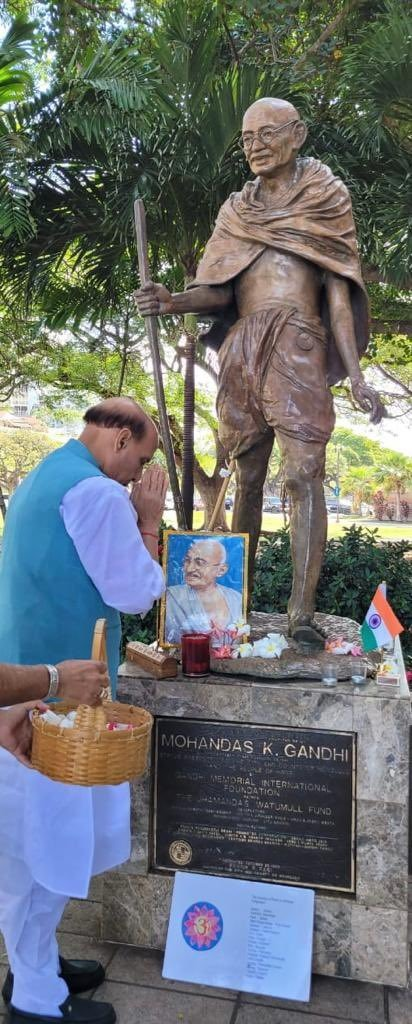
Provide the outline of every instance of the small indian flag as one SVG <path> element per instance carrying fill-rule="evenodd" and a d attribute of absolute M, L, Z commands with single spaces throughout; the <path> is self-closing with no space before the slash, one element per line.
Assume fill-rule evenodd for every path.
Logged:
<path fill-rule="evenodd" d="M 398 620 L 386 598 L 386 584 L 381 584 L 377 589 L 360 631 L 363 647 L 365 652 L 388 645 L 392 645 L 394 638 L 403 631 L 404 628 Z"/>

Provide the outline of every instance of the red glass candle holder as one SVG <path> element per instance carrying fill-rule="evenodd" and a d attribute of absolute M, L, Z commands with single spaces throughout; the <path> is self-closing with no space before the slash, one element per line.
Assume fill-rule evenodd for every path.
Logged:
<path fill-rule="evenodd" d="M 206 633 L 183 633 L 181 637 L 182 663 L 182 671 L 184 675 L 191 676 L 203 676 L 209 673 L 210 669 L 210 636 Z"/>

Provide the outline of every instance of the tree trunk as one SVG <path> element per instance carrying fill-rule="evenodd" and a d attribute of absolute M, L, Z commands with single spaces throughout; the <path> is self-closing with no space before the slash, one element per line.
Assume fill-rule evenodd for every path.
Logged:
<path fill-rule="evenodd" d="M 198 477 L 195 468 L 195 478 L 196 486 L 202 499 L 204 510 L 204 520 L 201 529 L 207 529 L 215 507 L 220 491 L 222 483 L 222 478 L 217 476 L 207 477 L 206 474 Z M 226 518 L 224 506 L 215 525 L 215 530 L 226 532 L 228 528 Z"/>
<path fill-rule="evenodd" d="M 182 472 L 182 496 L 188 530 L 192 530 L 193 522 L 194 478 L 194 427 L 195 405 L 195 384 L 194 380 L 195 362 L 195 335 L 187 328 L 193 328 L 194 324 L 186 324 L 190 317 L 185 317 L 186 340 L 185 354 L 184 401 L 183 435 Z"/>
<path fill-rule="evenodd" d="M 396 517 L 397 521 L 401 521 L 401 490 L 400 488 L 396 488 Z"/>
<path fill-rule="evenodd" d="M 214 432 L 216 451 L 216 463 L 212 476 L 208 476 L 200 466 L 195 461 L 195 482 L 202 499 L 204 507 L 204 522 L 201 529 L 206 529 L 213 513 L 222 485 L 222 478 L 220 475 L 220 470 L 226 467 L 227 460 L 225 450 L 221 444 L 216 430 Z M 226 532 L 228 528 L 227 523 L 224 504 L 215 525 L 215 530 Z"/>
<path fill-rule="evenodd" d="M 359 492 L 355 492 L 354 490 L 353 495 L 353 510 L 354 514 L 359 515 L 361 514 L 361 512 L 362 494 Z"/>
<path fill-rule="evenodd" d="M 226 468 L 226 453 L 218 437 L 217 431 L 213 431 L 215 440 L 216 454 L 216 462 L 213 474 L 209 477 L 195 456 L 193 466 L 194 482 L 204 505 L 204 521 L 201 528 L 206 529 L 214 508 L 221 488 L 222 480 L 219 474 L 221 468 Z M 170 417 L 169 421 L 172 434 L 176 463 L 180 469 L 183 461 L 183 435 L 181 425 L 175 417 Z M 216 530 L 227 531 L 227 523 L 224 509 L 223 509 L 216 524 Z"/>
<path fill-rule="evenodd" d="M 0 509 L 3 520 L 4 521 L 6 517 L 6 511 L 7 511 L 4 497 L 1 485 L 0 486 Z"/>
<path fill-rule="evenodd" d="M 185 358 L 184 401 L 183 436 L 182 469 L 182 497 L 188 529 L 192 530 L 193 522 L 194 480 L 194 437 L 195 415 L 195 350 L 198 331 L 197 315 L 189 313 L 184 316 L 184 328 L 186 341 Z M 183 262 L 185 271 L 184 284 L 186 289 L 196 274 L 196 261 L 193 253 L 186 254 Z"/>
<path fill-rule="evenodd" d="M 129 318 L 127 314 L 124 321 L 124 331 L 122 348 L 121 363 L 117 392 L 117 396 L 121 396 L 126 372 L 129 352 Z"/>

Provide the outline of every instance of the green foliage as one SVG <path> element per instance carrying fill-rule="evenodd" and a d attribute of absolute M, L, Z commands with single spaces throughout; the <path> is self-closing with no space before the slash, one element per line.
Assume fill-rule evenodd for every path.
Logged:
<path fill-rule="evenodd" d="M 412 267 L 412 237 L 410 213 L 412 199 L 411 148 L 412 106 L 412 37 L 410 4 L 401 5 L 395 0 L 388 0 L 383 11 L 374 22 L 364 28 L 357 43 L 344 54 L 342 62 L 341 89 L 341 114 L 344 118 L 345 134 L 350 143 L 358 146 L 358 151 L 365 162 L 366 177 L 376 161 L 382 165 L 383 173 L 368 182 L 369 202 L 371 206 L 370 226 L 380 265 L 388 279 L 400 287 L 410 278 Z M 352 113 L 356 96 L 356 118 Z"/>
<path fill-rule="evenodd" d="M 389 602 L 405 628 L 402 640 L 405 655 L 412 660 L 412 634 L 406 630 L 412 625 L 412 559 L 404 556 L 412 551 L 412 544 L 406 541 L 379 543 L 377 530 L 353 526 L 345 529 L 342 537 L 328 541 L 317 596 L 317 611 L 348 617 L 362 623 L 376 589 L 381 581 L 386 581 Z M 292 570 L 288 529 L 286 528 L 262 538 L 256 562 L 252 607 L 257 611 L 286 611 L 292 580 Z"/>
<path fill-rule="evenodd" d="M 128 642 L 133 641 L 139 641 L 146 644 L 150 644 L 156 639 L 157 633 L 157 617 L 158 607 L 157 604 L 143 617 L 124 613 L 121 615 L 122 633 L 122 659 L 125 655 L 125 649 Z"/>
<path fill-rule="evenodd" d="M 336 485 L 338 481 L 338 467 L 339 469 L 339 483 L 344 489 L 343 493 L 351 493 L 351 488 L 346 486 L 343 478 L 355 467 L 371 466 L 378 460 L 382 450 L 379 444 L 347 428 L 338 427 L 334 430 L 326 451 L 326 473 L 325 478 L 327 483 Z"/>
<path fill-rule="evenodd" d="M 23 18 L 16 18 L 8 32 L 2 40 L 0 47 L 0 105 L 14 103 L 25 95 L 26 90 L 33 84 L 30 73 L 21 65 L 32 57 L 32 46 L 34 26 Z"/>
<path fill-rule="evenodd" d="M 346 454 L 348 463 L 358 465 L 371 465 L 379 458 L 382 449 L 378 442 L 372 440 L 345 427 L 336 427 L 332 435 L 330 443 L 332 447 L 339 448 L 342 453 Z"/>
<path fill-rule="evenodd" d="M 385 333 L 376 334 L 372 336 L 364 363 L 369 365 L 377 367 L 382 381 L 381 390 L 383 385 L 389 393 L 391 402 L 402 400 L 404 404 L 400 411 L 405 412 L 411 406 L 412 400 L 412 337 L 405 334 L 397 333 L 396 319 L 386 326 Z M 402 316 L 401 314 L 398 322 L 402 331 L 402 320 L 405 320 L 405 308 Z M 410 305 L 406 307 L 406 316 L 410 315 Z M 406 326 L 410 329 L 410 321 Z"/>
<path fill-rule="evenodd" d="M 412 459 L 398 452 L 385 448 L 378 443 L 344 428 L 336 428 L 327 449 L 326 468 L 326 482 L 336 484 L 338 480 L 337 466 L 339 453 L 339 483 L 344 495 L 352 495 L 354 500 L 354 511 L 359 512 L 361 502 L 373 499 L 380 486 L 385 494 L 396 493 L 396 507 L 393 511 L 399 521 L 402 517 L 400 497 L 412 484 Z M 383 504 L 378 502 L 377 506 L 381 511 L 381 519 L 383 515 Z"/>
<path fill-rule="evenodd" d="M 368 11 L 365 3 L 350 5 L 344 0 L 265 0 L 259 3 L 219 0 L 209 5 L 197 0 L 153 0 L 124 4 L 121 0 L 84 4 L 69 0 L 38 0 L 34 7 L 39 20 L 35 51 L 50 68 L 44 76 L 49 87 L 23 104 L 16 98 L 6 124 L 13 125 L 22 146 L 20 190 L 7 183 L 7 202 L 16 202 L 2 226 L 0 193 L 0 230 L 6 236 L 0 254 L 3 297 L 8 306 L 4 335 L 12 338 L 0 382 L 2 394 L 9 394 L 25 378 L 35 380 L 38 356 L 54 380 L 70 377 L 59 353 L 54 358 L 38 333 L 35 350 L 9 330 L 11 313 L 22 321 L 28 316 L 54 330 L 125 317 L 129 298 L 138 278 L 131 218 L 132 202 L 138 192 L 147 207 L 151 274 L 177 290 L 193 275 L 222 200 L 245 181 L 248 171 L 236 143 L 244 108 L 261 94 L 279 95 L 296 103 L 310 129 L 306 152 L 325 160 L 348 184 L 352 192 L 363 261 L 397 284 L 407 278 L 409 150 L 403 98 L 410 89 L 396 62 L 408 63 L 410 46 L 410 13 L 380 0 Z M 406 402 L 410 393 L 408 338 L 394 340 L 390 321 L 387 334 L 375 338 L 369 353 L 397 382 L 398 364 Z M 99 394 L 112 390 L 121 350 L 108 360 L 103 331 L 94 349 L 94 367 L 79 356 L 73 380 L 89 379 Z M 374 315 L 383 321 L 407 319 L 407 293 L 373 285 Z M 11 15 L 29 9 L 23 0 L 0 0 L 0 9 Z M 182 325 L 178 318 L 167 329 L 167 343 L 175 342 Z M 372 144 L 374 116 L 378 118 L 378 144 Z M 47 337 L 47 345 L 61 346 L 60 338 Z M 126 373 L 123 390 L 132 390 Z M 365 59 L 371 74 L 364 75 Z"/>
<path fill-rule="evenodd" d="M 51 23 L 66 52 L 71 40 L 72 52 L 64 67 L 57 64 L 52 90 L 23 112 L 38 161 L 33 162 L 34 197 L 31 211 L 38 227 L 32 245 L 5 258 L 14 296 L 36 293 L 59 327 L 73 309 L 96 316 L 121 296 L 118 267 L 133 260 L 131 204 L 138 190 L 147 204 L 153 271 L 171 277 L 192 276 L 222 199 L 243 183 L 247 170 L 235 143 L 245 107 L 261 94 L 280 95 L 297 103 L 309 126 L 308 151 L 327 161 L 351 186 L 365 255 L 393 264 L 395 277 L 400 273 L 395 253 L 403 251 L 408 215 L 404 197 L 405 175 L 403 141 L 383 126 L 387 150 L 359 158 L 364 93 L 369 85 L 362 79 L 355 113 L 345 60 L 359 66 L 358 49 L 388 33 L 393 52 L 399 32 L 395 15 L 382 13 L 380 3 L 369 18 L 360 9 L 347 17 L 344 0 L 316 2 L 291 0 L 259 4 L 253 13 L 240 3 L 222 2 L 206 6 L 196 0 L 174 0 L 169 4 L 140 4 L 133 30 L 121 4 L 78 7 L 63 1 L 59 21 L 54 4 L 43 3 L 42 16 L 47 26 Z M 310 77 L 297 75 L 294 68 L 337 14 L 339 24 L 309 63 Z M 337 41 L 345 45 L 343 67 L 333 57 Z M 385 211 L 390 221 L 385 235 L 375 226 Z M 85 24 L 90 30 L 87 47 L 81 43 Z M 119 14 L 117 32 L 112 19 L 116 9 Z M 357 44 L 359 28 L 367 33 Z M 320 75 L 312 74 L 320 59 Z M 393 60 L 389 68 L 398 81 Z"/>
<path fill-rule="evenodd" d="M 401 506 L 400 502 L 401 496 L 412 483 L 412 459 L 405 456 L 400 453 L 384 449 L 383 448 L 381 464 L 375 467 L 372 475 L 377 485 L 381 485 L 385 494 L 389 494 L 395 491 L 396 501 L 396 519 L 401 520 Z"/>
<path fill-rule="evenodd" d="M 370 466 L 354 465 L 347 469 L 342 478 L 341 482 L 343 494 L 351 494 L 353 497 L 354 511 L 359 513 L 362 501 L 369 501 L 373 496 L 376 490 L 376 480 L 373 479 Z"/>
<path fill-rule="evenodd" d="M 12 115 L 12 108 L 32 86 L 31 74 L 25 67 L 32 57 L 32 49 L 34 26 L 21 17 L 17 17 L 0 44 L 0 237 L 6 238 L 17 237 L 20 241 L 33 233 L 34 223 L 30 209 L 32 190 L 29 181 L 28 160 L 30 156 L 30 147 L 26 136 L 17 120 Z"/>
<path fill-rule="evenodd" d="M 371 312 L 373 317 L 383 321 L 387 320 L 390 322 L 396 320 L 400 321 L 407 320 L 410 314 L 410 296 L 408 292 L 399 290 L 391 285 L 375 283 L 370 283 L 367 288 L 371 307 Z"/>
<path fill-rule="evenodd" d="M 407 4 L 401 6 L 397 0 L 387 0 L 386 9 L 374 24 L 365 27 L 357 44 L 348 50 L 343 59 L 342 84 L 351 94 L 358 89 L 362 91 L 362 105 L 359 113 L 362 124 L 362 152 L 378 153 L 387 146 L 388 136 L 394 135 L 401 144 L 410 145 L 410 130 L 412 126 L 412 80 L 410 74 L 412 59 L 412 36 L 410 30 L 410 12 Z"/>
<path fill-rule="evenodd" d="M 0 431 L 0 480 L 1 486 L 10 493 L 15 489 L 22 478 L 28 473 L 48 454 L 59 445 L 45 434 L 35 430 L 23 429 L 5 429 Z"/>

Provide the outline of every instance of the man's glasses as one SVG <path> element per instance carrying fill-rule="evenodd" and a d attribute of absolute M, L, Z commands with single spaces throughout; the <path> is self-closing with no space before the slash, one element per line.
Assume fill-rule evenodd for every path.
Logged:
<path fill-rule="evenodd" d="M 271 146 L 277 134 L 281 132 L 286 128 L 299 122 L 295 119 L 294 119 L 276 128 L 269 126 L 264 126 L 256 132 L 245 132 L 239 139 L 239 147 L 246 153 L 250 151 L 256 139 L 263 145 Z"/>

